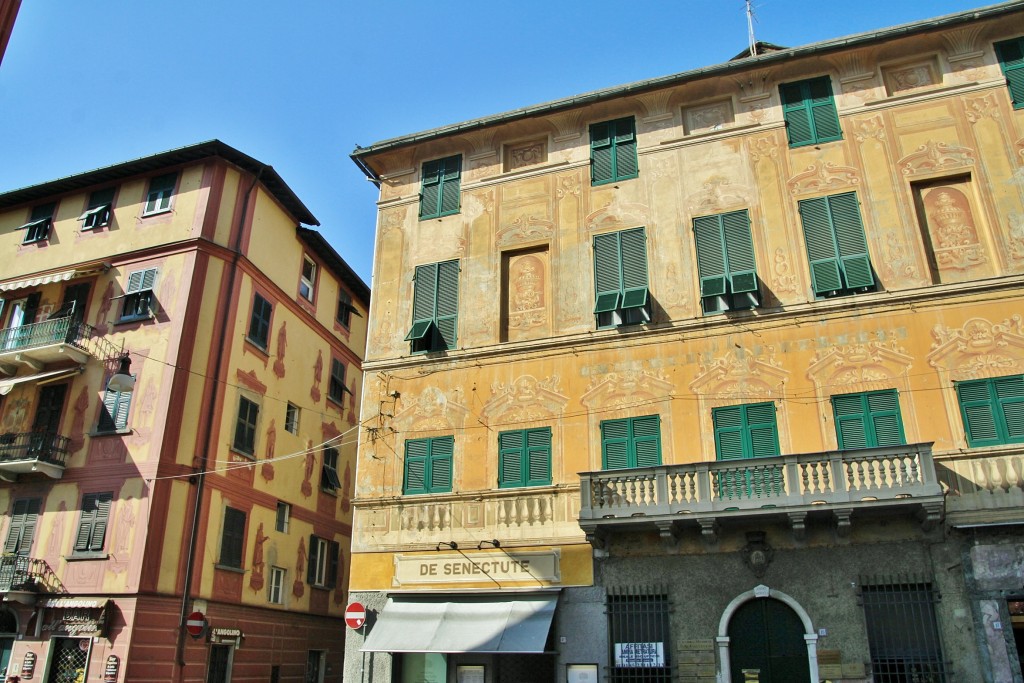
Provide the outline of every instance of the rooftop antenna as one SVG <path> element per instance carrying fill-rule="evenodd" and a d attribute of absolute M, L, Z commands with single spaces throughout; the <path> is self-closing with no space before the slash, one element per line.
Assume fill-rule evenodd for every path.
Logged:
<path fill-rule="evenodd" d="M 752 0 L 745 0 L 745 9 L 748 27 L 748 37 L 750 58 L 751 57 L 757 56 L 757 50 L 753 24 L 753 11 Z"/>

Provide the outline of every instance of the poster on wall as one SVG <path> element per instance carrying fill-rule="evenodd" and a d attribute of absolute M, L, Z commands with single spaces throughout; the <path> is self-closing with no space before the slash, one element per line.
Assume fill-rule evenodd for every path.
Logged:
<path fill-rule="evenodd" d="M 663 642 L 652 642 L 646 643 L 639 642 L 635 643 L 615 643 L 615 666 L 639 668 L 664 667 L 665 665 L 663 646 Z"/>

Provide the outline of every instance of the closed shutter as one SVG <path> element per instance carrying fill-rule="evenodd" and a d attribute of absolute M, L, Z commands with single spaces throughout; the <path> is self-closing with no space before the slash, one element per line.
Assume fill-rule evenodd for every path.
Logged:
<path fill-rule="evenodd" d="M 608 233 L 594 236 L 595 288 L 596 300 L 594 313 L 606 313 L 619 309 L 622 294 L 621 261 L 620 254 L 619 237 L 618 233 Z"/>
<path fill-rule="evenodd" d="M 499 434 L 499 446 L 500 474 L 499 487 L 521 486 L 523 482 L 523 463 L 524 431 L 512 431 Z"/>
<path fill-rule="evenodd" d="M 307 576 L 306 580 L 309 585 L 317 585 L 317 573 L 320 562 L 321 542 L 319 538 L 315 535 L 309 535 L 309 550 L 308 557 Z"/>
<path fill-rule="evenodd" d="M 526 486 L 546 485 L 551 483 L 551 428 L 540 428 L 528 430 L 526 434 Z"/>
<path fill-rule="evenodd" d="M 989 380 L 981 380 L 960 383 L 956 386 L 969 446 L 999 444 L 999 432 L 996 419 L 994 402 L 991 393 L 991 386 Z"/>
<path fill-rule="evenodd" d="M 830 79 L 826 77 L 809 80 L 807 84 L 807 94 L 809 102 L 811 121 L 814 133 L 814 141 L 818 143 L 841 139 L 841 130 L 837 111 L 834 102 Z"/>
<path fill-rule="evenodd" d="M 727 288 L 725 247 L 722 233 L 720 216 L 706 216 L 693 219 L 701 293 L 702 297 L 720 296 L 726 293 Z"/>
<path fill-rule="evenodd" d="M 871 425 L 874 436 L 874 446 L 881 447 L 901 445 L 905 444 L 905 439 L 897 392 L 893 390 L 869 393 L 866 397 L 867 406 L 871 419 Z"/>
<path fill-rule="evenodd" d="M 811 116 L 808 105 L 805 99 L 805 89 L 803 83 L 791 83 L 780 86 L 780 91 L 783 108 L 783 112 L 790 148 L 814 142 Z"/>
<path fill-rule="evenodd" d="M 780 455 L 776 419 L 775 403 L 759 403 L 745 406 L 745 416 L 747 424 L 750 450 L 752 457 L 771 457 Z"/>
<path fill-rule="evenodd" d="M 405 479 L 403 487 L 403 494 L 414 494 L 425 493 L 427 489 L 426 480 L 427 459 L 429 454 L 429 440 L 424 439 L 406 440 L 405 445 Z"/>
<path fill-rule="evenodd" d="M 826 197 L 820 197 L 799 202 L 799 207 L 812 279 L 812 286 L 815 293 L 821 295 L 843 289 L 843 284 L 840 274 L 839 255 L 832 228 L 828 202 Z"/>
<path fill-rule="evenodd" d="M 865 414 L 864 397 L 860 394 L 832 396 L 833 408 L 836 426 L 839 449 L 861 449 L 869 446 L 869 437 Z"/>
<path fill-rule="evenodd" d="M 41 499 L 22 499 L 14 502 L 9 530 L 4 549 L 4 554 L 11 554 L 15 553 L 21 556 L 28 556 L 33 542 L 35 529 L 41 508 Z"/>
<path fill-rule="evenodd" d="M 620 250 L 622 262 L 623 295 L 621 305 L 622 309 L 638 308 L 646 305 L 648 297 L 648 277 L 646 251 L 646 237 L 644 228 L 637 228 L 620 232 Z"/>
<path fill-rule="evenodd" d="M 112 502 L 112 494 L 105 493 L 103 494 L 89 494 L 83 497 L 81 517 L 74 547 L 75 552 L 94 552 L 103 550 L 106 529 Z"/>
<path fill-rule="evenodd" d="M 724 213 L 721 217 L 730 283 L 730 290 L 733 293 L 754 292 L 758 289 L 753 245 L 748 214 L 746 210 Z"/>
<path fill-rule="evenodd" d="M 996 396 L 1000 403 L 1006 429 L 1007 441 L 1012 442 L 1024 441 L 1024 376 L 1015 376 L 994 380 Z"/>
<path fill-rule="evenodd" d="M 340 554 L 340 544 L 331 540 L 328 544 L 328 569 L 326 586 L 330 588 L 336 587 L 338 577 Z"/>
<path fill-rule="evenodd" d="M 220 564 L 230 567 L 238 568 L 242 567 L 242 558 L 244 547 L 244 538 L 246 515 L 243 511 L 229 507 L 225 509 L 222 537 Z"/>
<path fill-rule="evenodd" d="M 851 192 L 832 196 L 827 198 L 835 232 L 841 266 L 845 276 L 847 287 L 853 289 L 873 286 L 874 282 L 865 235 L 856 194 Z"/>
<path fill-rule="evenodd" d="M 127 429 L 128 415 L 132 396 L 132 392 L 119 392 L 106 389 L 104 396 L 98 428 L 99 431 L 110 431 Z"/>
<path fill-rule="evenodd" d="M 430 492 L 449 492 L 452 487 L 452 466 L 454 443 L 454 436 L 438 437 L 430 440 Z"/>
<path fill-rule="evenodd" d="M 614 145 L 614 178 L 618 180 L 634 177 L 638 174 L 638 167 L 637 146 L 635 130 L 635 122 L 633 118 L 626 118 L 613 122 L 615 130 Z"/>
<path fill-rule="evenodd" d="M 632 418 L 631 424 L 636 467 L 648 467 L 661 465 L 660 428 L 660 415 L 655 415 Z"/>
<path fill-rule="evenodd" d="M 613 181 L 613 159 L 611 122 L 605 122 L 590 126 L 591 148 L 591 161 L 592 185 Z"/>
<path fill-rule="evenodd" d="M 436 308 L 437 274 L 437 264 L 416 266 L 414 277 L 413 306 L 413 326 L 405 340 L 412 341 L 422 339 L 428 335 L 433 324 Z"/>
<path fill-rule="evenodd" d="M 1024 36 L 1011 40 L 995 44 L 996 50 L 1007 84 L 1012 103 L 1015 109 L 1024 108 Z"/>
<path fill-rule="evenodd" d="M 435 160 L 422 164 L 422 182 L 420 198 L 420 209 L 419 214 L 420 218 L 438 217 L 440 207 L 440 190 L 442 171 L 442 160 Z"/>
<path fill-rule="evenodd" d="M 440 215 L 445 215 L 458 213 L 460 206 L 460 187 L 461 165 L 461 156 L 453 156 L 441 161 L 443 175 L 441 181 L 440 206 Z"/>
<path fill-rule="evenodd" d="M 745 458 L 743 446 L 743 417 L 742 406 L 730 406 L 713 409 L 712 415 L 715 432 L 716 450 L 716 456 L 718 460 L 731 460 Z"/>
<path fill-rule="evenodd" d="M 155 281 L 158 271 L 157 267 L 143 270 L 131 272 L 128 277 L 127 285 L 125 290 L 125 294 L 131 294 L 151 290 L 155 284 Z"/>
<path fill-rule="evenodd" d="M 630 468 L 629 447 L 629 440 L 630 432 L 628 420 L 613 420 L 601 422 L 603 465 L 603 469 L 609 470 Z"/>
<path fill-rule="evenodd" d="M 452 349 L 456 348 L 457 338 L 459 261 L 449 261 L 438 264 L 436 308 L 436 315 L 435 320 L 439 334 L 439 350 Z"/>

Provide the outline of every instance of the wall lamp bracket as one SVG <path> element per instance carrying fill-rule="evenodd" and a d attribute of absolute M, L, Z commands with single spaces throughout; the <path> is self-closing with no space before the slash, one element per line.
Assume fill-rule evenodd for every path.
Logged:
<path fill-rule="evenodd" d="M 457 550 L 458 546 L 457 542 L 453 541 L 449 541 L 447 542 L 439 542 L 434 550 L 439 552 L 442 546 L 452 550 Z"/>
<path fill-rule="evenodd" d="M 489 545 L 494 548 L 500 548 L 501 544 L 500 540 L 496 539 L 492 539 L 490 540 L 483 540 L 478 543 L 477 548 L 478 550 L 483 548 L 485 544 Z"/>

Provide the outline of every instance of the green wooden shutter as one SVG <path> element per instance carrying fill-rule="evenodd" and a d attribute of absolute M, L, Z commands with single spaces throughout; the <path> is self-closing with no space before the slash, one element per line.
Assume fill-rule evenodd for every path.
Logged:
<path fill-rule="evenodd" d="M 35 529 L 41 507 L 41 499 L 21 499 L 14 502 L 9 530 L 4 549 L 4 554 L 11 554 L 16 553 L 20 556 L 28 556 L 33 542 Z"/>
<path fill-rule="evenodd" d="M 1002 411 L 1001 415 L 1005 425 L 1006 438 L 1008 442 L 1024 441 L 1024 376 L 1014 376 L 993 380 L 996 397 L 1000 404 Z"/>
<path fill-rule="evenodd" d="M 228 507 L 225 509 L 223 525 L 220 564 L 231 567 L 241 567 L 243 562 L 244 540 L 246 513 L 240 510 Z"/>
<path fill-rule="evenodd" d="M 530 486 L 547 485 L 551 483 L 551 428 L 539 428 L 526 431 L 526 445 L 525 485 Z"/>
<path fill-rule="evenodd" d="M 748 214 L 745 209 L 737 211 L 721 214 L 722 230 L 724 237 L 726 258 L 730 283 L 730 289 L 731 293 L 756 292 L 758 288 L 757 283 L 755 259 Z"/>
<path fill-rule="evenodd" d="M 733 460 L 745 457 L 743 445 L 743 417 L 742 406 L 715 407 L 712 411 L 712 415 L 715 432 L 716 456 L 718 460 Z"/>
<path fill-rule="evenodd" d="M 632 445 L 635 467 L 647 467 L 661 465 L 660 424 L 660 416 L 655 414 L 650 416 L 639 417 L 631 419 L 632 438 Z"/>
<path fill-rule="evenodd" d="M 621 306 L 624 309 L 644 307 L 648 298 L 648 276 L 646 250 L 646 237 L 644 228 L 637 228 L 624 231 L 619 234 L 623 291 Z"/>
<path fill-rule="evenodd" d="M 428 264 L 415 267 L 414 279 L 413 304 L 413 325 L 405 340 L 410 341 L 416 341 L 426 338 L 434 322 L 436 307 L 437 273 L 437 264 Z"/>
<path fill-rule="evenodd" d="M 519 486 L 523 485 L 524 431 L 519 430 L 515 431 L 499 433 L 499 484 L 500 488 Z"/>
<path fill-rule="evenodd" d="M 839 449 L 862 449 L 870 446 L 869 433 L 864 396 L 860 394 L 832 396 L 832 401 Z"/>
<path fill-rule="evenodd" d="M 311 585 L 316 585 L 317 571 L 319 563 L 319 556 L 321 549 L 320 539 L 314 535 L 309 535 L 309 542 L 307 574 L 306 582 Z"/>
<path fill-rule="evenodd" d="M 809 80 L 807 84 L 807 94 L 811 121 L 814 132 L 814 142 L 819 143 L 842 139 L 841 128 L 836 107 L 834 102 L 830 79 L 826 76 Z"/>
<path fill-rule="evenodd" d="M 595 289 L 596 296 L 595 313 L 604 313 L 619 309 L 622 295 L 621 261 L 620 254 L 619 237 L 618 233 L 596 234 L 594 238 Z"/>
<path fill-rule="evenodd" d="M 405 445 L 405 458 L 403 494 L 418 494 L 427 492 L 427 484 L 426 480 L 427 470 L 427 464 L 430 448 L 428 439 L 419 439 L 415 440 L 406 440 Z"/>
<path fill-rule="evenodd" d="M 720 216 L 705 216 L 693 219 L 693 223 L 698 261 L 698 272 L 702 297 L 720 296 L 726 293 L 727 285 L 725 244 L 722 233 Z"/>
<path fill-rule="evenodd" d="M 419 215 L 420 219 L 435 217 L 439 215 L 441 204 L 440 189 L 441 191 L 442 160 L 435 160 L 422 164 L 422 183 L 420 197 L 420 206 Z"/>
<path fill-rule="evenodd" d="M 995 405 L 989 380 L 979 380 L 959 383 L 956 386 L 966 433 L 969 445 L 973 446 L 984 445 L 991 445 L 1000 443 L 1000 436 L 996 418 Z"/>
<path fill-rule="evenodd" d="M 845 276 L 846 286 L 853 289 L 874 286 L 874 280 L 856 193 L 850 192 L 827 197 L 831 217 L 842 270 Z"/>
<path fill-rule="evenodd" d="M 336 587 L 339 569 L 340 549 L 340 543 L 333 541 L 328 541 L 328 566 L 326 586 L 332 588 Z"/>
<path fill-rule="evenodd" d="M 613 122 L 614 130 L 614 179 L 619 180 L 631 178 L 638 175 L 638 166 L 637 145 L 634 119 L 631 117 Z"/>
<path fill-rule="evenodd" d="M 439 333 L 438 346 L 435 350 L 455 349 L 457 341 L 458 295 L 459 262 L 454 260 L 437 264 L 437 285 L 435 322 Z"/>
<path fill-rule="evenodd" d="M 460 208 L 460 187 L 461 165 L 461 156 L 454 156 L 441 160 L 442 172 L 439 214 L 443 216 L 458 213 Z"/>
<path fill-rule="evenodd" d="M 601 424 L 603 468 L 607 470 L 630 468 L 629 445 L 630 429 L 628 419 L 603 421 Z"/>
<path fill-rule="evenodd" d="M 794 147 L 809 144 L 814 142 L 810 108 L 806 99 L 804 83 L 791 83 L 780 86 L 780 91 L 784 118 L 790 147 Z"/>
<path fill-rule="evenodd" d="M 1015 39 L 995 44 L 996 52 L 1003 72 L 1006 79 L 1009 92 L 1014 109 L 1024 108 L 1024 36 Z"/>
<path fill-rule="evenodd" d="M 443 437 L 437 437 L 430 440 L 430 492 L 447 492 L 452 490 L 452 465 L 454 442 L 454 436 L 447 436 Z"/>
<path fill-rule="evenodd" d="M 812 287 L 815 293 L 819 295 L 842 289 L 843 285 L 840 274 L 839 255 L 832 228 L 828 202 L 826 196 L 800 201 L 799 207 L 812 279 Z"/>
<path fill-rule="evenodd" d="M 591 125 L 590 129 L 591 145 L 591 162 L 592 186 L 614 180 L 613 171 L 614 172 L 611 122 L 605 122 Z"/>
<path fill-rule="evenodd" d="M 780 453 L 776 420 L 776 411 L 775 404 L 770 402 L 744 406 L 747 434 L 751 457 L 767 457 L 778 456 Z"/>
<path fill-rule="evenodd" d="M 892 390 L 867 393 L 865 398 L 870 419 L 870 425 L 873 436 L 873 441 L 870 445 L 877 447 L 895 446 L 905 444 L 905 439 L 897 392 Z"/>

